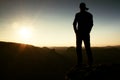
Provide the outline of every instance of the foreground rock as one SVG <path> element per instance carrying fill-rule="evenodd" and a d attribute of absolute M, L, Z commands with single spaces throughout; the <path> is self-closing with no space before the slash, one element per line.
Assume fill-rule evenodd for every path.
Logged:
<path fill-rule="evenodd" d="M 87 66 L 85 65 L 81 67 L 75 67 L 70 70 L 65 77 L 66 80 L 120 80 L 120 64 L 98 64 L 100 65 Z"/>

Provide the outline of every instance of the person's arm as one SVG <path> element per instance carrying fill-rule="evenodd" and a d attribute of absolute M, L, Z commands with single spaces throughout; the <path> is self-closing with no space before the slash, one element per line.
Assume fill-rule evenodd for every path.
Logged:
<path fill-rule="evenodd" d="M 91 32 L 93 25 L 93 16 L 91 14 L 90 25 L 89 34 Z"/>
<path fill-rule="evenodd" d="M 73 24 L 74 32 L 77 33 L 77 15 L 76 13 L 75 18 L 73 22 Z"/>

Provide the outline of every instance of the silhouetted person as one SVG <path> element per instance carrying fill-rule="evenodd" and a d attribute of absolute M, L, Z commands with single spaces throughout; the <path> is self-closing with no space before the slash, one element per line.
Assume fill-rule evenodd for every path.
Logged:
<path fill-rule="evenodd" d="M 90 33 L 93 26 L 93 17 L 91 13 L 87 12 L 88 8 L 86 8 L 86 4 L 84 3 L 80 3 L 79 8 L 80 8 L 80 12 L 76 13 L 75 18 L 73 23 L 74 31 L 76 35 L 76 47 L 77 57 L 78 65 L 82 65 L 82 41 L 84 41 L 84 43 L 88 59 L 88 64 L 91 65 L 93 64 L 93 59 L 91 50 L 90 45 Z"/>

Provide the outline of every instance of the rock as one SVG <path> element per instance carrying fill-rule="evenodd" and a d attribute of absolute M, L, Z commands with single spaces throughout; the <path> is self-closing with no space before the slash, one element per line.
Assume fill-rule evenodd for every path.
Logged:
<path fill-rule="evenodd" d="M 90 66 L 85 65 L 81 67 L 74 67 L 68 72 L 67 73 L 65 77 L 65 80 L 120 80 L 120 76 L 119 78 L 120 74 L 119 75 L 120 71 L 120 64 L 100 64 L 96 65 Z"/>

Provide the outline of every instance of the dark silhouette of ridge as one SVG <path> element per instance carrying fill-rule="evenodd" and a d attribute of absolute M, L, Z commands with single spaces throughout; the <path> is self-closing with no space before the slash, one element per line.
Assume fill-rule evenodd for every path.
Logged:
<path fill-rule="evenodd" d="M 63 46 L 61 49 L 59 48 L 38 47 L 30 45 L 24 44 L 15 43 L 7 42 L 0 42 L 0 74 L 1 72 L 0 79 L 3 80 L 17 80 L 28 79 L 51 80 L 64 80 L 66 75 L 71 73 L 71 70 L 70 70 L 77 62 L 76 56 L 75 53 L 75 47 L 67 47 L 63 48 Z M 108 71 L 108 73 L 111 67 L 111 70 L 114 70 L 114 68 L 119 71 L 118 66 L 119 68 L 120 60 L 120 46 L 112 46 L 110 47 L 93 47 L 92 49 L 95 62 L 94 65 L 96 65 L 92 68 L 93 71 L 95 67 L 96 71 L 98 69 L 98 73 L 103 71 L 105 69 L 100 69 L 103 65 L 105 68 L 109 67 Z M 86 63 L 86 60 L 85 49 L 83 49 L 83 62 Z M 91 78 L 94 78 L 94 75 L 96 74 L 90 73 L 89 76 L 92 75 Z M 91 68 L 88 68 L 86 69 L 86 66 L 82 67 L 84 68 L 83 71 L 88 69 L 92 69 Z M 100 63 L 102 66 L 99 66 Z M 78 74 L 78 75 L 82 76 L 79 74 Z M 106 65 L 109 64 L 111 65 Z M 81 73 L 80 71 L 79 73 Z M 73 80 L 75 80 L 74 78 Z M 108 67 L 105 67 L 106 66 Z M 67 72 L 69 73 L 66 73 Z"/>
<path fill-rule="evenodd" d="M 46 47 L 41 48 L 30 45 L 25 44 L 21 44 L 8 42 L 0 42 L 0 70 L 2 75 L 0 75 L 1 80 L 5 79 L 14 80 L 30 79 L 37 80 L 35 79 L 44 80 L 51 80 L 49 79 L 56 80 L 60 80 L 64 79 L 64 73 L 67 65 L 67 60 L 65 60 L 64 56 L 61 55 L 57 53 L 54 49 L 50 49 Z"/>

